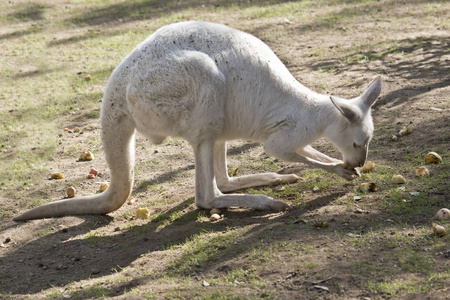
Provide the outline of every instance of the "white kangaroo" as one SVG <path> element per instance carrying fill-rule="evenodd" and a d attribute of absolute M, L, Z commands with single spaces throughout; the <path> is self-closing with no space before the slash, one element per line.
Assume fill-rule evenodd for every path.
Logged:
<path fill-rule="evenodd" d="M 371 107 L 381 92 L 381 79 L 378 75 L 360 97 L 349 100 L 318 94 L 300 84 L 271 50 L 262 41 L 251 35 L 222 25 L 203 22 L 191 21 L 165 26 L 155 32 L 133 50 L 114 71 L 107 85 L 101 108 L 101 135 L 105 156 L 111 172 L 111 183 L 109 188 L 101 194 L 57 201 L 34 208 L 13 219 L 17 221 L 39 218 L 86 214 L 107 214 L 120 208 L 130 195 L 133 186 L 135 131 L 139 131 L 155 144 L 161 143 L 168 136 L 182 137 L 190 143 L 195 155 L 195 202 L 197 207 L 206 209 L 233 206 L 261 209 L 283 210 L 289 207 L 286 203 L 263 195 L 223 194 L 223 193 L 250 187 L 296 182 L 299 178 L 295 175 L 284 175 L 269 173 L 230 178 L 227 173 L 226 150 L 226 140 L 244 139 L 262 143 L 267 154 L 289 162 L 298 162 L 321 168 L 350 180 L 360 175 L 355 168 L 365 163 L 373 130 Z M 331 158 L 308 145 L 322 137 L 329 139 L 343 154 L 343 161 Z"/>

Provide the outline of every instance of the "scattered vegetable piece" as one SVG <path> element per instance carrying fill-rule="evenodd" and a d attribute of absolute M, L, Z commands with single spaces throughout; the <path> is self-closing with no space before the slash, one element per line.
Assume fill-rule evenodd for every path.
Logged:
<path fill-rule="evenodd" d="M 221 210 L 220 212 L 220 209 L 216 208 L 214 208 L 210 210 L 210 215 L 216 214 L 220 214 Z"/>
<path fill-rule="evenodd" d="M 109 184 L 105 182 L 103 183 L 101 183 L 99 189 L 99 191 L 103 192 L 107 190 L 109 186 Z"/>
<path fill-rule="evenodd" d="M 364 192 L 373 192 L 377 191 L 377 185 L 375 183 L 371 182 L 369 183 L 364 183 L 360 184 L 360 189 Z"/>
<path fill-rule="evenodd" d="M 364 172 L 370 172 L 374 169 L 375 165 L 372 161 L 367 161 L 364 165 L 361 170 Z"/>
<path fill-rule="evenodd" d="M 57 173 L 53 173 L 51 176 L 51 179 L 56 179 L 54 180 L 62 179 L 64 178 L 63 174 L 58 172 Z"/>
<path fill-rule="evenodd" d="M 432 233 L 439 237 L 442 237 L 446 235 L 446 229 L 442 226 L 435 223 L 432 223 Z"/>
<path fill-rule="evenodd" d="M 68 197 L 71 198 L 75 197 L 76 193 L 76 189 L 73 187 L 69 187 L 66 191 Z"/>
<path fill-rule="evenodd" d="M 136 217 L 140 219 L 147 219 L 150 215 L 150 213 L 148 209 L 146 208 L 138 208 L 136 211 Z"/>
<path fill-rule="evenodd" d="M 442 162 L 442 159 L 440 155 L 435 152 L 430 152 L 425 155 L 425 159 L 424 159 L 426 164 L 437 164 Z"/>
<path fill-rule="evenodd" d="M 98 172 L 95 168 L 91 168 L 90 172 L 88 173 L 93 175 L 96 176 L 97 176 Z"/>
<path fill-rule="evenodd" d="M 90 161 L 94 159 L 94 155 L 92 153 L 88 151 L 84 151 L 80 156 L 80 160 L 85 161 Z"/>
<path fill-rule="evenodd" d="M 218 214 L 213 214 L 210 216 L 210 220 L 213 221 L 217 221 L 221 219 L 221 216 Z"/>
<path fill-rule="evenodd" d="M 440 209 L 437 213 L 436 217 L 440 219 L 450 219 L 450 210 L 446 208 L 441 208 L 443 209 Z"/>
<path fill-rule="evenodd" d="M 397 184 L 402 184 L 406 183 L 406 179 L 401 175 L 394 175 L 391 180 L 392 183 Z"/>
<path fill-rule="evenodd" d="M 399 131 L 399 135 L 402 136 L 409 134 L 412 132 L 412 128 L 409 126 L 405 126 Z"/>
<path fill-rule="evenodd" d="M 420 166 L 422 167 L 417 168 L 415 171 L 416 176 L 419 177 L 425 176 L 426 177 L 430 176 L 430 171 L 424 166 Z"/>

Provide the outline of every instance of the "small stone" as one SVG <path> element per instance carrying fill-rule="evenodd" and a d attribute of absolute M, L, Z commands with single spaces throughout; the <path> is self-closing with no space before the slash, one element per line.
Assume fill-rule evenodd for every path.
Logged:
<path fill-rule="evenodd" d="M 361 209 L 360 208 L 356 208 L 354 212 L 358 214 L 361 214 L 365 212 Z"/>
<path fill-rule="evenodd" d="M 392 183 L 397 184 L 402 184 L 406 183 L 406 179 L 401 175 L 394 175 L 391 180 Z"/>
<path fill-rule="evenodd" d="M 313 192 L 318 192 L 320 190 L 318 186 L 314 186 L 313 188 Z"/>
<path fill-rule="evenodd" d="M 211 285 L 206 281 L 205 280 L 202 282 L 202 286 L 207 287 Z"/>
<path fill-rule="evenodd" d="M 398 136 L 396 135 L 392 135 L 391 138 L 392 141 L 398 141 Z"/>
<path fill-rule="evenodd" d="M 319 228 L 325 228 L 329 227 L 329 223 L 321 221 L 317 222 L 314 225 L 314 227 Z"/>
<path fill-rule="evenodd" d="M 435 152 L 430 152 L 426 154 L 424 159 L 426 164 L 438 164 L 442 162 L 442 159 L 440 155 Z"/>

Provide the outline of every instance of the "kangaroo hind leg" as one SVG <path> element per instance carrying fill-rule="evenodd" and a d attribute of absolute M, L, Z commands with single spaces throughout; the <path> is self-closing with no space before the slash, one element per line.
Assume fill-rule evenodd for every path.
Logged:
<path fill-rule="evenodd" d="M 206 139 L 197 144 L 193 145 L 195 157 L 196 171 L 196 186 L 195 184 L 196 205 L 201 208 L 209 209 L 214 208 L 223 208 L 231 206 L 234 206 L 250 208 L 261 210 L 269 209 L 278 210 L 283 210 L 290 207 L 282 201 L 273 199 L 264 195 L 227 194 L 225 195 L 221 193 L 217 186 L 216 179 L 214 175 L 214 167 L 213 163 L 214 157 L 214 139 Z"/>
<path fill-rule="evenodd" d="M 226 147 L 226 142 L 220 141 L 215 143 L 214 152 L 214 169 L 218 187 L 223 192 L 230 192 L 242 189 L 253 187 L 272 185 L 287 183 L 296 183 L 300 178 L 294 174 L 287 174 L 287 175 L 272 173 L 266 173 L 247 175 L 236 177 L 230 177 L 227 170 Z"/>

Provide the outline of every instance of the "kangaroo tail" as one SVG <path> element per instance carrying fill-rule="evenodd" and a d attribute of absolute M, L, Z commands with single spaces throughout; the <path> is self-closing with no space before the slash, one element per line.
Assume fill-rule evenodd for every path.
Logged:
<path fill-rule="evenodd" d="M 133 119 L 127 111 L 123 109 L 116 109 L 120 105 L 114 105 L 114 101 L 118 101 L 116 97 L 105 96 L 102 105 L 101 126 L 102 124 L 101 133 L 104 155 L 111 171 L 111 183 L 108 189 L 103 193 L 96 195 L 67 199 L 53 202 L 34 208 L 14 218 L 15 221 L 64 216 L 69 215 L 96 214 L 107 214 L 120 208 L 130 195 L 133 183 L 134 171 L 135 125 Z"/>
<path fill-rule="evenodd" d="M 126 191 L 118 192 L 111 186 L 108 190 L 98 195 L 74 198 L 56 201 L 31 209 L 12 219 L 15 221 L 23 221 L 28 220 L 63 216 L 70 215 L 97 214 L 106 214 L 116 210 L 125 202 L 128 196 Z"/>

